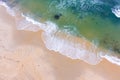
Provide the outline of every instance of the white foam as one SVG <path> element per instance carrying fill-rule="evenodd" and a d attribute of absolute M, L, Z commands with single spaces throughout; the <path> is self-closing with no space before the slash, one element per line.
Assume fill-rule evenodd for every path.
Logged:
<path fill-rule="evenodd" d="M 37 26 L 39 28 L 36 28 L 36 31 L 40 30 L 40 29 L 48 33 L 52 33 L 57 31 L 58 28 L 57 25 L 49 21 L 47 21 L 44 23 L 36 21 L 33 19 L 22 14 L 21 14 L 23 18 L 24 16 L 25 20 L 23 20 L 18 27 L 20 27 L 18 28 L 23 30 L 24 29 L 29 29 L 30 24 L 29 26 L 27 23 L 31 24 L 29 23 L 31 23 Z M 21 25 L 21 23 L 24 24 L 26 24 L 23 26 Z M 24 26 L 26 25 L 27 25 L 28 26 Z M 33 26 L 33 25 L 32 24 L 32 26 Z M 31 28 L 31 30 L 32 30 L 32 29 Z M 33 31 L 34 31 L 34 30 L 33 29 Z"/>
<path fill-rule="evenodd" d="M 6 2 L 0 1 L 0 5 L 4 6 L 7 10 L 7 11 L 10 15 L 15 16 L 15 14 L 14 10 L 10 9 L 10 7 L 6 5 L 8 4 L 4 3 Z"/>
<path fill-rule="evenodd" d="M 92 51 L 90 48 L 90 50 L 86 49 L 86 45 L 83 41 L 83 43 L 76 43 L 68 40 L 66 40 L 70 38 L 62 39 L 60 38 L 54 35 L 55 34 L 44 33 L 42 36 L 44 40 L 43 40 L 45 44 L 48 49 L 53 50 L 60 53 L 61 54 L 70 58 L 75 59 L 80 59 L 90 64 L 94 65 L 99 63 L 101 59 L 99 55 L 100 53 L 101 52 L 97 53 L 93 50 L 95 50 L 96 50 L 96 46 L 95 48 L 94 46 Z"/>
<path fill-rule="evenodd" d="M 118 6 L 114 6 L 116 7 L 112 8 L 112 13 L 114 13 L 116 17 L 120 18 L 120 5 Z"/>
<path fill-rule="evenodd" d="M 36 31 L 41 29 L 45 31 L 43 35 L 42 35 L 44 40 L 43 40 L 46 46 L 49 50 L 53 50 L 60 53 L 61 54 L 68 57 L 72 59 L 80 59 L 86 62 L 94 65 L 95 64 L 99 63 L 100 61 L 100 57 L 98 55 L 94 54 L 94 51 L 92 51 L 85 49 L 85 44 L 77 44 L 76 42 L 76 44 L 73 42 L 68 42 L 70 41 L 66 39 L 66 41 L 64 38 L 62 39 L 56 36 L 55 35 L 58 30 L 57 24 L 56 26 L 54 23 L 53 23 L 49 21 L 45 22 L 46 23 L 41 23 L 34 20 L 33 19 L 22 14 L 22 15 L 25 19 L 25 21 L 23 20 L 18 27 L 19 27 L 20 30 L 31 30 L 28 28 L 32 27 L 36 27 L 35 26 L 31 26 L 32 24 L 37 25 L 38 29 Z M 32 29 L 33 31 L 35 30 L 33 29 Z"/>
<path fill-rule="evenodd" d="M 120 59 L 116 57 L 108 55 L 104 55 L 106 56 L 101 56 L 114 64 L 119 65 L 120 67 Z"/>

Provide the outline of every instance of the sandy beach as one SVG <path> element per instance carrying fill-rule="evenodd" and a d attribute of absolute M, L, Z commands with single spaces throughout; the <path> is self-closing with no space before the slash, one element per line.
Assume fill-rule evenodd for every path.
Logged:
<path fill-rule="evenodd" d="M 104 59 L 98 64 L 96 65 L 91 65 L 84 62 L 80 60 L 73 60 L 62 55 L 56 52 L 48 50 L 45 46 L 43 42 L 41 37 L 42 31 L 35 32 L 29 31 L 18 31 L 16 28 L 16 20 L 14 17 L 7 13 L 7 12 L 5 8 L 6 7 L 0 6 L 0 80 L 120 80 L 120 66 L 113 64 L 108 61 Z"/>

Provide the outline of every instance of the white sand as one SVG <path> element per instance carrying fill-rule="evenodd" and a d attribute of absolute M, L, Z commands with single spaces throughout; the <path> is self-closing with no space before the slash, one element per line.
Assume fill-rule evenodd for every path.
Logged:
<path fill-rule="evenodd" d="M 92 65 L 90 65 L 80 60 L 73 60 L 59 54 L 55 52 L 46 49 L 41 38 L 41 31 L 37 32 L 25 31 L 20 31 L 16 30 L 16 22 L 14 18 L 7 13 L 5 8 L 1 6 L 0 7 L 0 80 L 120 80 L 120 66 L 115 65 L 111 63 L 106 60 L 104 60 L 100 63 L 99 64 L 94 66 Z"/>

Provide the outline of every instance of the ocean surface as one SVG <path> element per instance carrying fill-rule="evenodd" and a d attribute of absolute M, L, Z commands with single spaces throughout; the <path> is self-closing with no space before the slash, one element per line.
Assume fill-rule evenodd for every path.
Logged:
<path fill-rule="evenodd" d="M 25 20 L 20 21 L 18 25 L 18 26 L 15 27 L 19 29 L 17 30 L 26 30 L 37 31 L 41 29 L 41 30 L 45 31 L 43 35 L 42 34 L 43 38 L 45 44 L 48 49 L 56 51 L 63 55 L 64 55 L 73 59 L 80 59 L 91 64 L 95 64 L 99 63 L 100 60 L 101 62 L 101 58 L 106 58 L 110 61 L 116 64 L 120 65 L 119 54 L 120 56 L 120 0 L 1 0 L 1 2 L 5 3 L 5 5 L 15 12 L 19 11 L 20 13 L 21 11 L 21 16 L 25 18 Z M 31 23 L 38 26 L 38 28 L 34 28 L 34 26 L 28 25 Z M 87 42 L 91 42 L 90 46 L 87 47 Z M 84 40 L 83 42 L 79 41 L 79 38 L 82 38 Z M 99 48 L 100 50 L 96 49 Z"/>

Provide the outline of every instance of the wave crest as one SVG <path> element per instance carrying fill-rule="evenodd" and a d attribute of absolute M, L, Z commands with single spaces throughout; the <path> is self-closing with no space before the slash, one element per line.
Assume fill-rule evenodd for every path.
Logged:
<path fill-rule="evenodd" d="M 43 36 L 43 40 L 45 44 L 48 49 L 53 50 L 57 52 L 60 52 L 60 54 L 64 55 L 72 59 L 79 59 L 84 61 L 90 64 L 93 64 L 94 65 L 100 62 L 101 58 L 101 57 L 98 55 L 102 53 L 98 51 L 96 46 L 89 43 L 85 40 L 81 39 L 81 40 L 77 38 L 75 39 L 76 38 L 69 35 L 62 35 L 61 36 L 62 32 L 58 32 L 54 34 L 44 33 L 43 32 L 42 38 Z"/>
<path fill-rule="evenodd" d="M 120 18 L 120 5 L 117 5 L 119 6 L 114 6 L 116 7 L 112 8 L 112 13 L 115 14 L 116 17 Z"/>

